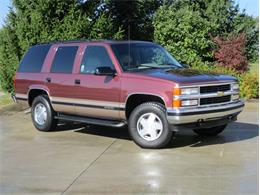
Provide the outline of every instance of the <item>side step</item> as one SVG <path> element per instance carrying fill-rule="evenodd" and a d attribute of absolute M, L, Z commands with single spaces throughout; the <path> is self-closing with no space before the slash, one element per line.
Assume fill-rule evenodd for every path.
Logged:
<path fill-rule="evenodd" d="M 72 115 L 58 114 L 59 115 L 55 116 L 55 119 L 57 119 L 69 121 L 74 121 L 83 123 L 99 125 L 113 127 L 122 127 L 126 125 L 126 122 L 124 121 L 111 120 L 103 119 L 92 118 L 76 116 Z"/>

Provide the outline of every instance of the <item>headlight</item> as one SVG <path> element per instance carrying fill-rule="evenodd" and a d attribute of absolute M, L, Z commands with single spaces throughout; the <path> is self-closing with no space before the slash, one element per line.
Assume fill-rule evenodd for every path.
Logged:
<path fill-rule="evenodd" d="M 195 87 L 191 88 L 185 88 L 181 89 L 181 95 L 192 95 L 199 94 L 199 88 L 198 87 Z"/>
<path fill-rule="evenodd" d="M 198 104 L 198 100 L 182 100 L 181 102 L 181 106 L 197 106 Z"/>
<path fill-rule="evenodd" d="M 232 90 L 234 91 L 238 91 L 239 89 L 239 84 L 238 83 L 234 83 L 233 85 L 232 83 Z"/>

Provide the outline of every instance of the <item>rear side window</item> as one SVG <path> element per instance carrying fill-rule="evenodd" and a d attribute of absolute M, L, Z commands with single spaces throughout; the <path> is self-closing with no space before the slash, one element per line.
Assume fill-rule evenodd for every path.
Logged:
<path fill-rule="evenodd" d="M 24 56 L 19 66 L 18 71 L 19 72 L 40 72 L 43 64 L 51 45 L 47 44 L 45 45 L 37 45 L 30 48 L 29 49 L 27 53 Z"/>
<path fill-rule="evenodd" d="M 87 46 L 82 60 L 80 69 L 80 73 L 94 74 L 97 67 L 107 66 L 112 68 L 113 70 L 114 68 L 114 66 L 106 50 L 103 46 Z"/>
<path fill-rule="evenodd" d="M 51 72 L 54 73 L 72 73 L 73 66 L 75 57 L 78 49 L 78 46 L 62 46 L 61 48 L 60 46 L 56 52 L 54 59 L 52 63 Z"/>

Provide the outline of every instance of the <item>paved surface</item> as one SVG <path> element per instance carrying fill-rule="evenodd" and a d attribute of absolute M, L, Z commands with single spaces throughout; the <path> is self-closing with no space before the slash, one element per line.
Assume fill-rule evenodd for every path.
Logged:
<path fill-rule="evenodd" d="M 126 129 L 114 129 L 103 127 L 86 126 L 78 124 L 61 125 L 58 131 L 45 133 L 36 131 L 32 125 L 29 114 L 25 114 L 16 107 L 12 106 L 4 110 L 0 110 L 0 148 L 1 160 L 0 173 L 1 177 L 0 194 L 33 194 L 37 193 L 52 194 L 162 194 L 258 194 L 258 103 L 247 103 L 246 109 L 240 116 L 238 121 L 228 126 L 224 133 L 214 138 L 201 138 L 191 132 L 178 132 L 167 150 L 147 150 L 139 148 L 130 139 Z"/>

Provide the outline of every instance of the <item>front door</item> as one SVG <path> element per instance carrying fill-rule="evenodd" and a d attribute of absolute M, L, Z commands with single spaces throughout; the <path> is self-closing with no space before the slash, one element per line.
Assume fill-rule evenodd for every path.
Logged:
<path fill-rule="evenodd" d="M 123 109 L 119 102 L 120 96 L 120 76 L 113 76 L 95 75 L 96 68 L 102 66 L 102 67 L 107 66 L 115 69 L 114 65 L 111 60 L 106 48 L 101 45 L 90 45 L 86 47 L 80 65 L 79 72 L 77 75 L 77 93 L 74 95 L 77 100 L 77 104 L 75 104 L 76 113 L 79 115 L 101 118 L 110 119 L 120 119 L 120 111 Z"/>

